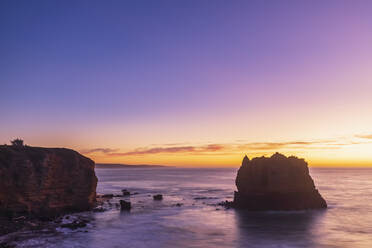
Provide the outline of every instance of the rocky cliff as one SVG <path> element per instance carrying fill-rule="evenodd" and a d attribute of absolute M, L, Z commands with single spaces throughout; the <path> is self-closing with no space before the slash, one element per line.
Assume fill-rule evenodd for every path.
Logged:
<path fill-rule="evenodd" d="M 26 213 L 41 216 L 50 216 L 72 211 L 82 211 L 90 209 L 93 205 L 95 201 L 97 180 L 94 170 L 94 162 L 88 158 L 81 155 L 73 150 L 61 148 L 44 148 L 24 146 L 5 146 L 0 146 L 0 213 Z"/>
<path fill-rule="evenodd" d="M 289 157 L 277 153 L 268 158 L 264 157 L 255 158 L 251 160 L 245 156 L 236 178 L 236 184 L 238 191 L 235 192 L 233 206 L 238 208 L 242 208 L 250 210 L 296 210 L 307 209 L 326 208 L 327 204 L 315 187 L 313 180 L 309 174 L 309 170 L 307 164 L 304 160 L 293 156 Z"/>

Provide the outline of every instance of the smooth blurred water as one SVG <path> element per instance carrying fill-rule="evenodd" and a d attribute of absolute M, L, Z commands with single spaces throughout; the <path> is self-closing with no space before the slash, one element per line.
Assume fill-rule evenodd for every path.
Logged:
<path fill-rule="evenodd" d="M 226 210 L 215 205 L 219 202 L 232 199 L 235 183 L 236 169 L 195 169 L 173 168 L 125 168 L 123 169 L 95 169 L 99 180 L 97 192 L 120 194 L 123 188 L 139 194 L 130 197 L 133 208 L 131 212 L 121 212 L 117 208 L 101 213 L 86 213 L 94 219 L 87 227 L 73 231 L 62 229 L 56 234 L 38 234 L 19 242 L 19 247 L 132 247 L 136 248 L 145 247 L 198 247 L 202 248 L 215 247 L 362 247 L 372 248 L 372 169 L 311 169 L 311 174 L 320 192 L 330 207 L 326 210 L 283 212 L 247 212 L 230 209 Z M 164 195 L 164 201 L 152 201 L 152 195 L 159 193 Z M 176 203 L 182 203 L 182 207 L 176 207 Z M 120 199 L 113 199 L 113 204 Z"/>

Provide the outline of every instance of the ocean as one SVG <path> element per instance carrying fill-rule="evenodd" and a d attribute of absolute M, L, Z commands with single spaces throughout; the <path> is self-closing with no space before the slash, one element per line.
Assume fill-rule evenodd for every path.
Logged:
<path fill-rule="evenodd" d="M 121 194 L 122 188 L 136 194 L 126 198 L 132 202 L 132 211 L 124 212 L 115 207 L 105 212 L 89 213 L 81 213 L 92 219 L 87 227 L 74 230 L 63 228 L 54 233 L 40 232 L 19 233 L 18 247 L 56 247 L 69 248 L 74 247 L 111 248 L 128 247 L 139 248 L 146 247 L 153 248 L 198 247 L 202 248 L 231 247 L 248 247 L 252 248 L 271 247 L 372 247 L 372 169 L 311 168 L 310 172 L 318 189 L 330 207 L 325 210 L 282 212 L 248 212 L 222 208 L 216 204 L 222 201 L 232 200 L 237 169 L 227 168 L 192 168 L 153 167 L 148 168 L 95 169 L 99 180 L 97 192 L 103 194 Z M 151 196 L 155 194 L 163 194 L 163 201 L 154 201 Z M 114 206 L 120 199 L 115 197 L 109 202 Z"/>

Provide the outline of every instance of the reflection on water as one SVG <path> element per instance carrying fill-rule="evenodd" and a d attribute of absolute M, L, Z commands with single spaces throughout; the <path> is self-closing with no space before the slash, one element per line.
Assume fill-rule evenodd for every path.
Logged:
<path fill-rule="evenodd" d="M 321 193 L 327 201 L 330 207 L 326 210 L 291 212 L 249 212 L 223 209 L 215 204 L 226 199 L 232 199 L 236 169 L 192 169 L 170 168 L 152 168 L 132 169 L 96 169 L 99 180 L 97 192 L 119 194 L 123 188 L 139 194 L 130 197 L 134 209 L 130 212 L 120 212 L 117 208 L 101 213 L 87 213 L 93 220 L 88 227 L 74 231 L 62 229 L 57 233 L 37 234 L 19 235 L 19 247 L 137 247 L 201 247 L 254 247 L 372 247 L 372 170 L 364 169 L 312 169 L 311 173 Z M 158 193 L 164 194 L 164 201 L 153 201 L 151 196 Z M 114 205 L 119 199 L 115 199 L 111 201 Z M 177 207 L 176 203 L 182 203 L 182 207 Z"/>
<path fill-rule="evenodd" d="M 285 245 L 285 247 L 316 247 L 316 234 L 313 230 L 317 229 L 317 223 L 324 215 L 326 210 L 305 211 L 289 212 L 248 212 L 241 210 L 236 210 L 235 213 L 237 226 L 237 230 L 239 230 L 238 247 L 269 247 L 275 245 Z"/>

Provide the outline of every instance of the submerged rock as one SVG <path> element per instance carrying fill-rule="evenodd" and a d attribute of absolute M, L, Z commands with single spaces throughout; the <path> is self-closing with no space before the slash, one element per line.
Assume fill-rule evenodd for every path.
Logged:
<path fill-rule="evenodd" d="M 154 195 L 153 198 L 155 200 L 163 200 L 163 195 L 161 194 L 156 194 L 158 195 Z"/>
<path fill-rule="evenodd" d="M 233 203 L 230 205 L 236 208 L 241 208 L 249 210 L 297 210 L 310 209 L 327 208 L 326 202 L 315 187 L 313 180 L 309 174 L 309 170 L 307 164 L 304 160 L 293 156 L 287 157 L 281 154 L 277 153 L 268 158 L 264 157 L 255 158 L 250 160 L 246 155 L 243 160 L 242 165 L 238 171 L 236 179 L 236 185 L 238 190 L 235 194 Z"/>
<path fill-rule="evenodd" d="M 122 190 L 122 195 L 125 196 L 130 196 L 131 195 L 129 191 L 125 189 Z"/>
<path fill-rule="evenodd" d="M 0 244 L 0 248 L 14 248 L 17 246 L 9 244 L 4 242 L 3 242 L 1 243 Z"/>
<path fill-rule="evenodd" d="M 114 195 L 112 194 L 105 194 L 100 197 L 105 198 L 106 198 L 110 199 L 114 197 Z"/>
<path fill-rule="evenodd" d="M 5 146 L 0 146 L 0 213 L 6 213 L 11 215 L 15 213 L 24 213 L 39 216 L 46 216 L 57 215 L 67 212 L 89 210 L 95 205 L 97 178 L 94 171 L 94 162 L 90 159 L 81 155 L 77 152 L 69 149 L 61 148 L 46 148 L 23 146 Z"/>
<path fill-rule="evenodd" d="M 87 221 L 75 220 L 77 221 L 70 222 L 72 223 L 61 224 L 61 227 L 64 228 L 68 228 L 72 230 L 74 230 L 78 228 L 82 228 L 87 226 Z"/>
<path fill-rule="evenodd" d="M 123 200 L 120 200 L 121 211 L 122 210 L 130 210 L 131 208 L 131 202 Z"/>

